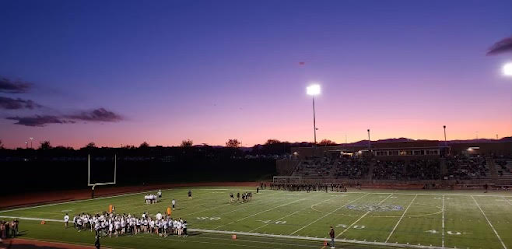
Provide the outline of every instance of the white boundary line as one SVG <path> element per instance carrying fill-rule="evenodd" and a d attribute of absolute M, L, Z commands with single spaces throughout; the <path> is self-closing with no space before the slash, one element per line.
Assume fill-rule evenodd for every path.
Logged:
<path fill-rule="evenodd" d="M 331 212 L 330 212 L 306 225 L 291 233 L 290 235 L 292 235 L 313 224 L 331 214 L 335 212 L 349 204 L 354 202 L 360 199 L 369 195 L 370 195 L 370 193 L 366 193 L 366 194 L 351 201 L 343 205 L 342 205 Z"/>
<path fill-rule="evenodd" d="M 412 204 L 417 197 L 417 194 L 409 204 L 400 218 L 396 224 L 387 238 L 385 242 L 386 243 L 388 242 L 390 238 L 393 234 L 396 229 L 401 221 Z"/>
<path fill-rule="evenodd" d="M 445 246 L 445 197 L 443 194 L 442 199 L 442 248 L 446 247 Z"/>
<path fill-rule="evenodd" d="M 369 210 L 371 211 L 368 211 L 355 221 L 346 228 L 340 233 L 335 237 L 337 238 L 343 234 L 347 231 L 354 225 L 366 216 L 374 210 Z M 393 194 L 390 194 L 390 195 L 379 202 L 378 205 L 380 205 L 385 201 L 390 198 Z"/>
<path fill-rule="evenodd" d="M 303 236 L 282 235 L 266 234 L 262 233 L 240 232 L 218 230 L 196 229 L 187 229 L 190 231 L 195 232 L 234 235 L 232 234 L 260 237 L 274 238 L 281 239 L 296 239 L 314 241 L 319 241 L 324 242 L 329 238 L 323 238 Z M 407 248 L 430 249 L 443 249 L 442 247 L 431 246 L 415 245 L 394 243 L 376 242 L 362 241 L 356 240 L 336 239 L 336 242 L 348 243 L 365 245 L 369 245 L 386 246 L 398 248 Z M 63 220 L 57 220 L 36 218 L 22 217 L 4 216 L 0 216 L 0 218 L 14 218 L 24 220 L 50 221 L 63 223 Z M 457 249 L 455 248 L 447 248 L 450 249 Z"/>
<path fill-rule="evenodd" d="M 140 192 L 127 193 L 125 194 L 120 194 L 109 196 L 99 197 L 92 199 L 88 199 L 74 200 L 61 202 L 51 203 L 39 205 L 23 207 L 10 209 L 2 210 L 0 210 L 0 213 L 4 213 L 14 211 L 18 211 L 22 210 L 33 209 L 43 207 L 53 206 L 72 203 L 78 203 L 97 200 L 108 199 L 119 197 L 129 196 L 148 193 L 153 192 L 159 188 L 157 188 L 149 190 Z M 163 191 L 167 191 L 186 188 L 184 187 L 175 187 L 177 188 L 173 188 L 163 189 Z M 202 190 L 210 190 L 206 188 L 202 188 L 204 189 L 199 189 Z M 215 189 L 210 189 L 213 190 L 217 190 Z"/>
<path fill-rule="evenodd" d="M 506 246 L 497 232 L 494 227 L 489 220 L 484 212 L 481 208 L 477 201 L 476 200 L 473 196 L 471 196 L 475 203 L 482 213 L 490 226 L 493 230 L 495 234 L 501 243 L 504 249 L 508 249 L 507 248 Z"/>
<path fill-rule="evenodd" d="M 241 235 L 263 237 L 277 238 L 294 239 L 308 240 L 317 241 L 321 241 L 323 242 L 329 239 L 327 238 L 323 238 L 303 236 L 283 235 L 268 234 L 256 233 L 244 232 L 222 231 L 217 230 L 195 229 L 188 229 L 191 231 L 201 232 L 208 233 L 231 234 Z M 339 242 L 356 244 L 371 245 L 386 246 L 398 248 L 409 248 L 432 249 L 442 249 L 441 247 L 431 246 L 414 245 L 393 243 L 375 242 L 364 241 L 352 240 L 341 239 L 337 239 L 334 241 Z"/>
<path fill-rule="evenodd" d="M 115 195 L 110 196 L 100 197 L 92 199 L 75 200 L 62 202 L 45 204 L 41 205 L 31 206 L 27 207 L 17 208 L 5 210 L 0 210 L 0 213 L 2 213 L 14 211 L 18 211 L 22 210 L 33 209 L 43 207 L 53 206 L 72 203 L 77 203 L 89 201 L 107 199 L 119 197 L 136 195 L 141 194 L 152 192 L 155 190 L 150 190 L 148 191 L 133 193 L 131 193 Z M 174 189 L 163 189 L 166 191 L 172 190 Z"/>
<path fill-rule="evenodd" d="M 385 194 L 404 195 L 408 195 L 412 196 L 416 195 L 421 196 L 440 196 L 444 195 L 449 196 L 459 196 L 466 197 L 470 196 L 483 197 L 511 197 L 512 199 L 512 195 L 491 195 L 483 194 L 473 195 L 470 193 L 453 194 L 439 193 L 431 193 L 433 194 L 425 193 L 406 193 L 386 192 L 374 192 L 368 191 L 364 192 L 362 191 L 358 191 L 356 192 L 343 192 L 346 194 L 359 194 L 363 193 L 380 194 Z M 418 192 L 429 191 L 427 190 L 421 190 L 423 191 L 418 190 Z M 401 190 L 404 191 L 404 192 L 409 190 Z M 458 191 L 460 190 L 456 190 L 454 191 Z M 506 192 L 509 193 L 511 192 Z"/>

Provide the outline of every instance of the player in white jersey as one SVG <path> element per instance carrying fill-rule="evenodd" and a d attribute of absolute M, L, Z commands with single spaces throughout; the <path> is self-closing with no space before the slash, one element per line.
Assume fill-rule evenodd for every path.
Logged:
<path fill-rule="evenodd" d="M 181 220 L 177 222 L 178 237 L 179 236 L 183 235 L 182 234 L 182 224 Z"/>
<path fill-rule="evenodd" d="M 110 219 L 109 221 L 109 237 L 112 237 L 112 235 L 114 231 L 114 225 L 112 221 Z"/>
<path fill-rule="evenodd" d="M 172 199 L 172 208 L 174 211 L 176 203 L 175 199 Z"/>
<path fill-rule="evenodd" d="M 67 213 L 66 213 L 64 217 L 65 227 L 66 228 L 68 228 L 69 217 Z"/>
<path fill-rule="evenodd" d="M 184 221 L 182 227 L 183 225 L 183 233 L 186 238 L 188 236 L 187 229 L 187 225 L 188 225 L 186 220 Z"/>
<path fill-rule="evenodd" d="M 76 221 L 78 231 L 80 232 L 82 230 L 82 226 L 83 222 L 81 218 L 79 216 Z"/>
<path fill-rule="evenodd" d="M 168 226 L 168 222 L 165 220 L 162 221 L 163 225 L 163 230 L 162 232 L 164 237 L 167 237 Z"/>

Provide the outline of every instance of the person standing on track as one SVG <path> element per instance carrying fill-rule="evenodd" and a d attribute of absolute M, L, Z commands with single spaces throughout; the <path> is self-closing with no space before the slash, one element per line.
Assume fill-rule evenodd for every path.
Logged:
<path fill-rule="evenodd" d="M 100 236 L 98 235 L 96 235 L 95 243 L 95 247 L 96 249 L 100 249 Z"/>
<path fill-rule="evenodd" d="M 329 235 L 331 239 L 331 243 L 330 244 L 331 248 L 336 248 L 334 247 L 335 233 L 334 229 L 331 225 Z"/>

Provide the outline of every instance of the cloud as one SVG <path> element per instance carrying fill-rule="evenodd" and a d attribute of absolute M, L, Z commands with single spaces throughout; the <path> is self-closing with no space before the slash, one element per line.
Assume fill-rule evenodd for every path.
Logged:
<path fill-rule="evenodd" d="M 46 125 L 47 124 L 52 124 L 56 123 L 60 124 L 71 123 L 75 123 L 75 122 L 71 120 L 67 120 L 57 116 L 47 115 L 34 115 L 36 116 L 28 117 L 7 117 L 6 119 L 10 120 L 14 120 L 18 121 L 14 124 L 35 127 L 42 127 Z"/>
<path fill-rule="evenodd" d="M 19 81 L 21 80 L 11 81 L 10 79 L 4 78 L 0 78 L 0 92 L 9 93 L 26 93 L 32 86 L 32 84 L 27 82 Z"/>
<path fill-rule="evenodd" d="M 8 117 L 5 119 L 12 120 L 16 120 L 17 122 L 13 124 L 35 127 L 43 127 L 47 124 L 70 124 L 78 122 L 76 121 L 97 122 L 117 122 L 125 119 L 123 117 L 111 111 L 109 111 L 103 108 L 93 110 L 89 111 L 83 111 L 76 114 L 70 115 L 62 115 L 58 116 L 52 115 L 39 115 L 23 117 L 15 116 L 17 117 Z"/>
<path fill-rule="evenodd" d="M 123 117 L 113 112 L 107 110 L 103 108 L 93 110 L 89 111 L 83 111 L 77 114 L 72 115 L 68 115 L 65 117 L 76 120 L 80 120 L 94 122 L 115 122 L 123 120 Z"/>
<path fill-rule="evenodd" d="M 31 100 L 24 100 L 19 98 L 15 99 L 6 97 L 1 97 L 0 95 L 0 109 L 16 110 L 19 109 L 31 109 L 38 108 L 42 107 L 42 106 L 36 103 Z"/>

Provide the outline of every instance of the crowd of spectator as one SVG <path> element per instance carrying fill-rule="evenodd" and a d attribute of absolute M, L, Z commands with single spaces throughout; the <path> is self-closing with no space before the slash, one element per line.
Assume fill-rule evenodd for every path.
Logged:
<path fill-rule="evenodd" d="M 423 180 L 438 180 L 442 179 L 455 180 L 488 179 L 491 174 L 485 158 L 480 156 L 467 156 L 464 155 L 441 158 L 387 158 L 387 159 L 360 157 L 327 156 L 323 157 L 310 159 L 301 161 L 292 175 L 308 179 L 352 179 L 395 180 L 400 181 Z M 507 174 L 512 172 L 508 165 L 506 159 L 501 161 L 496 161 L 498 173 L 502 175 L 504 171 Z"/>
<path fill-rule="evenodd" d="M 414 159 L 412 160 L 389 160 L 383 161 L 377 160 L 374 165 L 372 179 L 381 180 L 431 180 L 440 179 L 440 161 L 435 159 Z"/>
<path fill-rule="evenodd" d="M 320 183 L 314 184 L 291 183 L 271 183 L 270 185 L 270 189 L 273 190 L 299 191 L 308 191 L 306 192 L 315 191 L 322 191 L 329 192 L 327 191 L 336 192 L 346 192 L 347 188 L 342 184 L 318 184 Z"/>
<path fill-rule="evenodd" d="M 485 178 L 490 175 L 489 170 L 485 158 L 481 157 L 454 156 L 452 157 L 446 158 L 446 167 L 448 175 L 448 179 L 464 180 Z"/>
<path fill-rule="evenodd" d="M 308 160 L 302 160 L 293 175 L 296 176 L 301 176 L 307 178 L 338 178 L 357 179 L 361 179 L 369 172 L 369 165 L 368 161 L 360 158 L 350 157 L 352 158 L 340 157 L 324 157 Z"/>
<path fill-rule="evenodd" d="M 512 161 L 512 160 L 500 159 L 496 159 L 495 162 L 499 176 L 502 176 L 507 174 L 511 174 L 512 172 L 512 168 L 509 167 L 509 161 Z"/>

